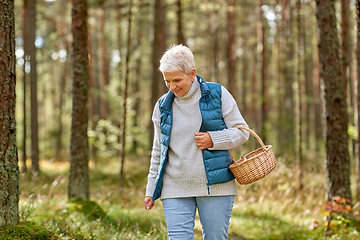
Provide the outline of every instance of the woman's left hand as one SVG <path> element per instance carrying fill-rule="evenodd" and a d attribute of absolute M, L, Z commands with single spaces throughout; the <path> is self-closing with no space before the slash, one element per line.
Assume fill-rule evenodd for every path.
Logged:
<path fill-rule="evenodd" d="M 195 140 L 197 145 L 200 149 L 201 150 L 205 150 L 205 149 L 213 147 L 213 142 L 209 133 L 205 132 L 198 132 L 200 133 L 195 133 Z"/>
<path fill-rule="evenodd" d="M 152 202 L 152 197 L 146 197 L 144 200 L 145 208 L 146 210 L 150 210 L 155 206 L 155 202 L 153 200 Z"/>

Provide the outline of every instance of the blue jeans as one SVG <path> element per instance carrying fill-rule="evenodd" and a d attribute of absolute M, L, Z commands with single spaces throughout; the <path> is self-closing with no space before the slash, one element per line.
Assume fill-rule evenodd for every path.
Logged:
<path fill-rule="evenodd" d="M 194 232 L 196 209 L 198 209 L 204 240 L 223 240 L 228 239 L 228 234 L 227 234 L 235 196 L 206 196 L 202 197 L 191 197 L 183 198 L 163 199 L 163 208 L 167 227 L 168 235 L 170 240 L 194 240 Z"/>

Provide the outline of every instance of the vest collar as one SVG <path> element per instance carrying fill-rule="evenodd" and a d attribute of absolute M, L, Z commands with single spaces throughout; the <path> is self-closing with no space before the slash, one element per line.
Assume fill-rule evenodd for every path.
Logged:
<path fill-rule="evenodd" d="M 204 80 L 198 75 L 196 75 L 197 80 L 200 84 L 200 87 L 202 95 L 203 96 L 210 94 L 210 90 L 208 86 Z"/>
<path fill-rule="evenodd" d="M 165 96 L 165 97 L 164 101 L 161 102 L 159 107 L 161 107 L 159 108 L 165 112 L 169 113 L 170 112 L 172 108 L 172 104 L 175 97 L 175 94 L 173 92 L 169 91 Z"/>

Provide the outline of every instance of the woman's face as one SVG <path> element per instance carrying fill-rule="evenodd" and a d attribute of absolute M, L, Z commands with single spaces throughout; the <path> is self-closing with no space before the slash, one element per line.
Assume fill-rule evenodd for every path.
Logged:
<path fill-rule="evenodd" d="M 182 97 L 187 94 L 187 93 L 191 87 L 192 83 L 196 77 L 196 73 L 195 69 L 192 69 L 190 74 L 189 75 L 181 71 L 167 72 L 163 72 L 164 80 L 166 85 L 169 89 L 172 92 L 178 97 Z"/>

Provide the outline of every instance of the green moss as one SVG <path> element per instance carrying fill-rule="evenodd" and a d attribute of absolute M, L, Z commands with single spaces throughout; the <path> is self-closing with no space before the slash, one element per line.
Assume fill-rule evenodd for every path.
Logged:
<path fill-rule="evenodd" d="M 104 219 L 108 216 L 107 215 L 104 211 L 96 202 L 92 201 L 75 201 L 71 203 L 70 202 L 68 209 L 70 211 L 77 211 L 82 213 L 89 219 L 87 220 L 93 221 L 99 219 Z"/>
<path fill-rule="evenodd" d="M 21 240 L 40 240 L 55 239 L 59 239 L 55 236 L 56 235 L 44 227 L 43 226 L 35 225 L 34 223 L 28 222 L 23 222 L 18 225 L 14 226 L 4 226 L 0 227 L 0 240 L 10 240 L 14 239 Z"/>

